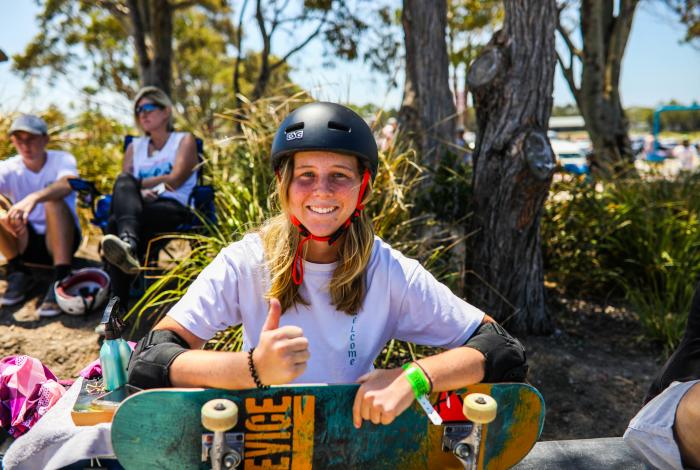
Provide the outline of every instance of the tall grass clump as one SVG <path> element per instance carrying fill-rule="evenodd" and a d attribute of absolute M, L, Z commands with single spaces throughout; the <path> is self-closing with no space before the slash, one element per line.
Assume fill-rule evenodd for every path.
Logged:
<path fill-rule="evenodd" d="M 188 286 L 221 249 L 240 238 L 247 232 L 257 227 L 276 210 L 271 199 L 274 179 L 269 160 L 269 152 L 274 134 L 282 120 L 290 111 L 309 99 L 307 95 L 299 94 L 289 98 L 268 98 L 245 104 L 242 109 L 222 115 L 239 129 L 234 137 L 206 143 L 207 153 L 204 173 L 216 189 L 217 225 L 207 225 L 203 233 L 172 236 L 188 239 L 192 248 L 188 254 L 177 260 L 172 268 L 155 276 L 154 282 L 126 316 L 137 327 L 141 321 L 155 322 L 164 315 L 168 308 L 184 294 Z M 375 233 L 409 256 L 438 265 L 454 241 L 448 237 L 437 241 L 420 239 L 420 227 L 435 223 L 432 219 L 412 216 L 415 195 L 423 170 L 416 162 L 415 153 L 399 143 L 381 155 L 371 203 L 366 210 L 373 215 Z M 207 347 L 219 350 L 238 350 L 241 346 L 240 328 L 231 328 L 220 333 L 208 343 Z M 387 357 L 407 351 L 409 346 L 391 343 Z"/>
<path fill-rule="evenodd" d="M 646 338 L 659 343 L 669 349 L 676 345 L 682 334 L 695 285 L 700 274 L 700 175 L 683 173 L 674 179 L 624 179 L 595 186 L 582 180 L 556 185 L 554 195 L 546 204 L 546 215 L 543 219 L 543 239 L 549 279 L 556 282 L 571 292 L 602 297 L 624 298 L 638 316 Z"/>

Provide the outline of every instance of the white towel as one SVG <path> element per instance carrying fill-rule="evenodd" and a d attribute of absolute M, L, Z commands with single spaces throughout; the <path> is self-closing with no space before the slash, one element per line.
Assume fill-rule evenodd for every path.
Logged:
<path fill-rule="evenodd" d="M 61 468 L 81 460 L 87 459 L 114 456 L 111 444 L 111 423 L 102 423 L 92 426 L 77 426 L 72 422 L 71 411 L 79 393 L 83 379 L 79 378 L 62 397 L 27 433 L 16 440 L 9 448 L 2 461 L 3 468 L 7 470 L 30 470 L 39 469 L 51 470 Z"/>

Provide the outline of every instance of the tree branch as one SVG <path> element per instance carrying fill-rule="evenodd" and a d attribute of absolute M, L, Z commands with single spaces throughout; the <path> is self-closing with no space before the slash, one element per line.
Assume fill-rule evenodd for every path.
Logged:
<path fill-rule="evenodd" d="M 264 17 L 262 13 L 262 7 L 261 0 L 256 0 L 256 12 L 255 16 L 258 24 L 263 41 L 263 56 L 265 53 L 269 53 L 270 41 L 270 37 L 267 32 Z"/>
<path fill-rule="evenodd" d="M 576 47 L 571 40 L 568 32 L 564 28 L 558 20 L 556 28 L 558 32 L 559 32 L 571 54 L 577 57 L 581 58 L 582 54 L 581 50 Z"/>
<path fill-rule="evenodd" d="M 236 33 L 236 44 L 237 52 L 234 65 L 233 86 L 234 97 L 237 107 L 240 103 L 240 98 L 237 96 L 240 92 L 240 66 L 243 56 L 242 45 L 243 29 L 242 25 L 245 11 L 249 0 L 244 0 L 244 1 L 241 7 Z"/>
<path fill-rule="evenodd" d="M 284 18 L 277 21 L 277 26 L 279 26 L 290 23 L 295 23 L 301 21 L 311 21 L 316 20 L 321 21 L 325 15 L 313 16 L 308 14 L 299 15 L 299 16 Z"/>
<path fill-rule="evenodd" d="M 606 81 L 612 84 L 619 84 L 619 77 L 621 69 L 621 64 L 624 54 L 631 29 L 635 10 L 639 0 L 622 0 L 620 4 L 620 9 L 617 17 L 615 20 L 610 33 L 610 44 L 607 52 L 606 63 L 607 68 L 606 73 Z"/>
<path fill-rule="evenodd" d="M 274 32 L 279 25 L 279 17 L 281 12 L 288 4 L 288 0 L 286 0 L 282 6 L 280 7 L 277 6 L 277 1 L 275 0 L 274 5 L 275 3 L 275 7 L 273 17 L 271 21 L 270 31 L 270 35 L 271 37 L 274 33 Z"/>
<path fill-rule="evenodd" d="M 310 35 L 301 43 L 292 49 L 279 60 L 271 65 L 270 70 L 273 70 L 277 68 L 287 61 L 291 56 L 297 52 L 302 49 L 321 32 L 322 27 L 326 24 L 326 14 L 325 14 L 315 31 Z"/>
<path fill-rule="evenodd" d="M 287 7 L 289 3 L 289 0 L 285 0 L 283 4 L 281 6 L 277 11 L 275 16 L 277 20 L 278 14 L 278 13 L 284 11 Z"/>
<path fill-rule="evenodd" d="M 134 39 L 134 43 L 141 68 L 145 68 L 150 60 L 145 40 L 143 19 L 138 5 L 138 0 L 129 0 L 129 10 L 132 20 L 133 27 L 131 33 Z"/>
<path fill-rule="evenodd" d="M 562 70 L 563 75 L 567 82 L 577 104 L 579 103 L 580 89 L 576 87 L 574 74 L 573 71 L 573 56 L 571 57 L 570 62 L 570 66 L 566 67 L 559 53 L 556 51 L 557 60 Z"/>
<path fill-rule="evenodd" d="M 97 5 L 109 11 L 110 13 L 119 18 L 122 17 L 127 17 L 129 14 L 129 8 L 122 4 L 122 3 L 109 0 L 96 0 Z"/>
<path fill-rule="evenodd" d="M 120 25 L 127 34 L 130 32 L 129 17 L 130 9 L 122 3 L 109 0 L 97 0 L 96 2 L 97 6 L 103 8 L 109 12 L 118 21 Z"/>

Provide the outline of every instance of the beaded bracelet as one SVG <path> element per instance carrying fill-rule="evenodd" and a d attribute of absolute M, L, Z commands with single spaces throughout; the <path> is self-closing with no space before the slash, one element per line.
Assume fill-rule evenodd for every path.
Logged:
<path fill-rule="evenodd" d="M 249 370 L 257 388 L 262 389 L 268 389 L 271 387 L 268 385 L 264 385 L 260 380 L 257 373 L 253 360 L 253 353 L 256 347 L 252 347 L 248 353 L 248 360 Z"/>

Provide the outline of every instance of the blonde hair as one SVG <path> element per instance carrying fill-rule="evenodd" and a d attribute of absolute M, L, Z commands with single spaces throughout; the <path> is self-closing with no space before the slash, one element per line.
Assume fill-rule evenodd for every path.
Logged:
<path fill-rule="evenodd" d="M 136 125 L 142 132 L 143 130 L 140 124 L 136 110 L 138 108 L 138 104 L 141 99 L 146 98 L 150 99 L 155 104 L 170 109 L 170 112 L 168 122 L 168 131 L 174 130 L 173 121 L 173 116 L 172 112 L 173 108 L 173 104 L 171 100 L 165 92 L 159 88 L 154 86 L 146 86 L 139 90 L 133 102 L 133 112 Z"/>
<path fill-rule="evenodd" d="M 292 270 L 296 254 L 301 238 L 298 228 L 291 223 L 288 213 L 288 191 L 293 175 L 293 156 L 285 159 L 279 167 L 279 176 L 275 194 L 282 213 L 267 220 L 259 229 L 270 274 L 271 286 L 265 297 L 279 299 L 283 312 L 296 304 L 309 305 L 299 292 L 299 286 L 292 281 Z M 339 245 L 337 265 L 334 271 L 329 287 L 331 301 L 337 310 L 352 315 L 358 313 L 363 303 L 366 291 L 365 278 L 365 271 L 372 252 L 374 234 L 371 221 L 363 209 L 360 215 L 349 227 L 343 236 L 337 241 Z M 372 198 L 371 181 L 367 186 L 363 199 L 364 205 Z"/>

